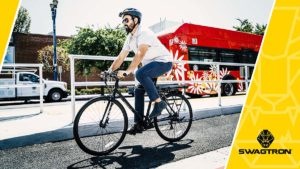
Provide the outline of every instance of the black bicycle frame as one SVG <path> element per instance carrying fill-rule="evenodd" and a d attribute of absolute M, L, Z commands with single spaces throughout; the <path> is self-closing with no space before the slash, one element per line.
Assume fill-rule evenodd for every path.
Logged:
<path fill-rule="evenodd" d="M 115 100 L 116 98 L 120 98 L 131 111 L 137 116 L 141 119 L 142 119 L 146 116 L 141 117 L 141 116 L 133 107 L 122 94 L 118 89 L 119 87 L 119 79 L 116 79 L 115 86 L 113 90 L 113 92 L 111 96 L 111 100 Z M 148 116 L 151 106 L 151 101 L 148 106 L 148 109 L 147 114 Z"/>
<path fill-rule="evenodd" d="M 115 100 L 117 98 L 121 98 L 121 99 L 132 112 L 141 119 L 143 119 L 149 116 L 149 114 L 151 107 L 151 100 L 149 103 L 147 110 L 146 116 L 141 117 L 141 116 L 133 107 L 122 94 L 118 89 L 119 87 L 119 79 L 116 78 L 115 80 L 116 80 L 114 88 L 112 92 L 112 95 L 110 96 L 110 100 Z M 105 110 L 105 115 L 104 113 L 103 119 L 102 119 L 100 124 L 102 124 L 104 118 L 106 114 L 108 109 L 111 108 L 111 102 L 109 101 Z M 167 105 L 172 112 L 175 113 L 175 112 L 171 106 L 167 103 Z M 116 96 L 117 94 L 118 96 L 118 97 Z"/>
<path fill-rule="evenodd" d="M 141 117 L 140 115 L 127 100 L 121 93 L 120 91 L 115 88 L 111 97 L 111 99 L 113 99 L 120 98 L 132 112 L 140 118 L 148 117 L 149 113 L 150 113 L 151 105 L 152 102 L 151 101 L 149 102 L 146 114 L 146 116 Z M 167 103 L 167 105 L 169 109 L 170 110 L 174 113 L 175 113 L 174 109 Z M 120 97 L 116 97 L 117 94 Z"/>

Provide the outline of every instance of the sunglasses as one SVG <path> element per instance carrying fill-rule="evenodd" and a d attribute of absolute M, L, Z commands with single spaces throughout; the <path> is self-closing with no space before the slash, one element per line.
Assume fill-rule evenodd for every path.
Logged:
<path fill-rule="evenodd" d="M 122 21 L 123 25 L 124 23 L 128 23 L 129 21 L 129 19 L 128 18 L 124 18 Z"/>

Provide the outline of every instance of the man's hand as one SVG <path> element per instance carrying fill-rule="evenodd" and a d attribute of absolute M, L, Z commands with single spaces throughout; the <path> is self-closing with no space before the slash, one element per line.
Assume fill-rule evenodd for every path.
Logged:
<path fill-rule="evenodd" d="M 112 69 L 113 68 L 109 68 L 106 72 L 110 74 L 113 72 Z"/>
<path fill-rule="evenodd" d="M 118 77 L 118 78 L 122 79 L 126 77 L 128 74 L 129 76 L 129 72 L 123 70 L 119 70 L 117 75 Z"/>

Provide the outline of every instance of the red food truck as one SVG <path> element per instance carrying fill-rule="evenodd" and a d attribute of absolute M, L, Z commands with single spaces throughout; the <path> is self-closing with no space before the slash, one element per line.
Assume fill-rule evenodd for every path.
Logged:
<path fill-rule="evenodd" d="M 188 86 L 186 93 L 191 96 L 213 95 L 217 94 L 217 82 L 203 82 L 206 81 L 217 80 L 217 66 L 213 62 L 221 62 L 232 63 L 232 65 L 220 66 L 220 78 L 224 80 L 240 80 L 244 79 L 244 66 L 235 66 L 236 63 L 242 63 L 255 64 L 262 40 L 263 36 L 242 32 L 217 28 L 199 25 L 185 23 L 171 30 L 167 30 L 162 33 L 158 34 L 158 37 L 164 45 L 172 54 L 174 58 L 174 61 L 190 61 L 211 62 L 213 63 L 205 65 L 199 64 L 190 64 L 182 62 L 174 63 L 172 70 L 167 75 L 168 80 L 178 81 L 185 80 L 189 80 Z M 241 82 L 239 83 L 222 83 L 221 88 L 222 95 L 234 95 L 236 92 L 245 90 L 245 84 Z M 253 67 L 249 67 L 249 79 L 253 71 Z"/>

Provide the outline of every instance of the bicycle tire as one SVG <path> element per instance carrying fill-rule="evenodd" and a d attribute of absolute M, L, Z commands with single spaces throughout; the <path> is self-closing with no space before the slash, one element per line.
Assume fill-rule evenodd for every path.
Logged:
<path fill-rule="evenodd" d="M 168 106 L 167 106 L 166 110 L 163 111 L 161 115 L 155 118 L 154 117 L 154 122 L 155 128 L 159 136 L 163 139 L 169 142 L 175 142 L 180 140 L 185 137 L 188 132 L 189 131 L 192 124 L 193 114 L 192 109 L 190 103 L 182 94 L 178 93 L 168 93 L 165 100 L 170 105 L 176 113 L 179 113 L 178 118 L 174 117 L 178 120 L 174 120 L 173 116 L 171 117 L 170 113 L 173 114 Z M 185 104 L 182 108 L 184 109 L 182 110 L 180 109 L 182 105 L 177 109 L 175 109 L 174 105 L 178 108 L 176 104 L 177 102 L 178 101 Z M 177 127 L 179 127 L 179 131 L 176 131 Z M 184 124 L 184 129 L 181 124 L 180 123 Z M 182 119 L 182 121 L 179 120 Z"/>
<path fill-rule="evenodd" d="M 89 101 L 85 104 L 83 106 L 79 111 L 75 118 L 74 123 L 73 130 L 74 138 L 78 146 L 85 152 L 92 155 L 99 156 L 106 155 L 113 151 L 121 144 L 125 137 L 127 131 L 128 123 L 128 118 L 126 112 L 124 108 L 119 101 L 115 100 L 110 101 L 110 97 L 98 97 Z M 107 126 L 101 126 L 100 123 L 102 117 L 103 117 L 107 104 L 111 105 L 109 117 L 109 120 L 107 120 Z M 119 119 L 118 118 L 112 119 L 115 112 L 116 112 L 116 115 L 121 115 Z M 99 115 L 99 119 L 88 119 L 89 116 L 93 118 Z M 106 138 L 110 139 L 108 142 L 102 138 Z M 94 114 L 90 113 L 93 111 L 97 112 Z M 104 102 L 104 105 L 101 105 L 101 102 Z M 100 110 L 104 108 L 103 112 Z M 117 138 L 116 141 L 112 139 Z M 102 141 L 102 147 L 100 144 Z M 98 132 L 101 130 L 101 133 Z"/>

